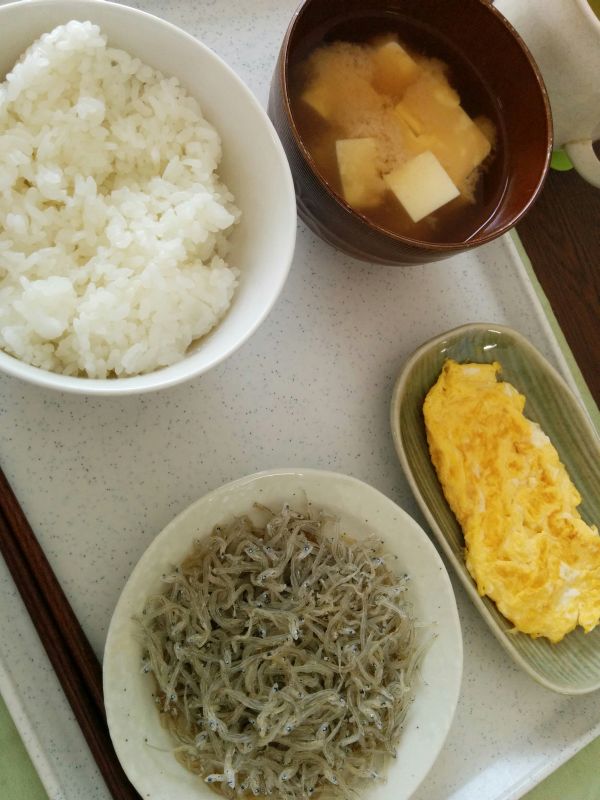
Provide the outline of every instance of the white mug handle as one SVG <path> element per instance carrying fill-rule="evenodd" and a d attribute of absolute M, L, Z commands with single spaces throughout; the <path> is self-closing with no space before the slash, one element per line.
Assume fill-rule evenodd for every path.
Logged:
<path fill-rule="evenodd" d="M 584 140 L 570 142 L 564 145 L 564 149 L 577 172 L 587 181 L 594 186 L 600 188 L 600 159 L 595 153 L 592 140 Z"/>

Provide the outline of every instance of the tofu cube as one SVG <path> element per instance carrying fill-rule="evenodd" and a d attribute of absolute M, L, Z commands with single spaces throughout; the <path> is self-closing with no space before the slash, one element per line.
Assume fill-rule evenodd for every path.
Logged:
<path fill-rule="evenodd" d="M 427 150 L 432 150 L 433 146 L 438 142 L 434 135 L 425 133 L 415 134 L 414 130 L 400 114 L 397 114 L 397 123 L 399 128 L 402 133 L 403 142 L 405 150 L 408 155 L 417 155 Z"/>
<path fill-rule="evenodd" d="M 433 87 L 433 99 L 438 105 L 450 108 L 460 106 L 460 98 L 457 92 L 447 83 L 441 79 L 434 79 L 436 85 Z"/>
<path fill-rule="evenodd" d="M 497 136 L 495 125 L 489 118 L 482 115 L 477 117 L 473 120 L 479 129 L 488 140 L 493 147 L 495 143 Z"/>
<path fill-rule="evenodd" d="M 380 47 L 391 42 L 394 42 L 398 43 L 398 34 L 389 32 L 384 34 L 379 34 L 370 39 L 369 43 L 374 47 Z"/>
<path fill-rule="evenodd" d="M 450 86 L 444 83 L 437 77 L 429 73 L 424 73 L 408 87 L 401 102 L 401 110 L 419 120 L 420 124 L 432 131 L 438 130 L 451 123 L 455 118 L 457 110 L 461 110 L 459 97 Z"/>
<path fill-rule="evenodd" d="M 414 222 L 418 222 L 422 219 L 458 196 L 460 192 L 434 154 L 429 150 L 416 156 L 391 172 L 384 176 L 385 183 L 394 194 Z"/>
<path fill-rule="evenodd" d="M 378 165 L 377 139 L 370 137 L 351 139 L 336 140 L 336 153 L 338 166 L 344 198 L 349 205 L 356 208 L 364 208 L 375 207 L 382 201 L 385 189 Z"/>
<path fill-rule="evenodd" d="M 404 104 L 401 102 L 393 109 L 403 129 L 407 129 L 409 133 L 411 133 L 413 137 L 421 136 L 424 132 L 424 127 L 422 121 L 406 108 Z"/>
<path fill-rule="evenodd" d="M 417 63 L 397 41 L 389 41 L 378 46 L 375 50 L 373 56 L 374 71 L 373 76 L 373 86 L 378 92 L 396 97 L 401 97 L 408 86 L 417 79 L 421 71 Z"/>
<path fill-rule="evenodd" d="M 430 73 L 422 76 L 408 87 L 402 100 L 396 107 L 396 114 L 407 124 L 415 135 L 420 136 L 426 133 L 432 137 L 430 148 L 454 182 L 460 186 L 468 176 L 489 154 L 491 147 L 489 139 L 460 106 L 458 96 L 452 89 Z"/>
<path fill-rule="evenodd" d="M 329 86 L 322 82 L 316 82 L 309 86 L 301 95 L 301 100 L 308 105 L 325 120 L 330 120 L 333 110 L 333 102 L 330 93 Z"/>
<path fill-rule="evenodd" d="M 436 141 L 431 148 L 456 184 L 461 186 L 475 168 L 479 166 L 491 151 L 491 144 L 489 140 L 460 107 L 457 116 L 452 127 L 448 128 L 443 134 L 438 134 Z"/>

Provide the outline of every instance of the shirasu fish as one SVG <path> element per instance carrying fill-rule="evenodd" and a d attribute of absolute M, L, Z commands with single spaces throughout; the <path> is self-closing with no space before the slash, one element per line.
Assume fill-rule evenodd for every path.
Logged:
<path fill-rule="evenodd" d="M 392 561 L 376 539 L 354 541 L 339 533 L 336 521 L 323 514 L 297 512 L 286 505 L 277 515 L 261 507 L 266 523 L 261 527 L 245 516 L 215 528 L 211 535 L 197 542 L 188 557 L 164 578 L 165 592 L 149 598 L 139 619 L 144 651 L 142 669 L 155 677 L 155 698 L 162 720 L 177 742 L 174 751 L 179 761 L 227 797 L 268 796 L 291 800 L 315 796 L 337 798 L 353 797 L 367 781 L 383 779 L 387 760 L 394 757 L 413 692 L 413 678 L 421 650 L 406 592 L 409 578 L 395 574 Z"/>

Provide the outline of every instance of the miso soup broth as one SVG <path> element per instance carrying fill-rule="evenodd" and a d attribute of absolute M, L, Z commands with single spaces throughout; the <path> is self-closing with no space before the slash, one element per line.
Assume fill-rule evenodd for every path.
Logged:
<path fill-rule="evenodd" d="M 291 69 L 290 98 L 297 129 L 316 167 L 331 188 L 356 211 L 384 229 L 400 235 L 431 242 L 464 241 L 482 227 L 498 205 L 502 196 L 501 159 L 497 156 L 502 146 L 502 125 L 495 103 L 472 68 L 428 31 L 398 25 L 398 32 L 381 28 L 382 20 L 364 26 L 365 40 L 355 41 L 336 29 L 321 42 L 313 44 Z"/>

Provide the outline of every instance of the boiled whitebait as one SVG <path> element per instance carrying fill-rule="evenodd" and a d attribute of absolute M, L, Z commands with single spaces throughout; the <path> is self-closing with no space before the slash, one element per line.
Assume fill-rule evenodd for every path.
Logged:
<path fill-rule="evenodd" d="M 414 622 L 406 596 L 408 576 L 398 578 L 391 567 L 393 560 L 374 539 L 354 541 L 338 533 L 336 521 L 324 515 L 304 514 L 285 506 L 278 515 L 261 508 L 267 519 L 263 528 L 244 516 L 214 530 L 210 536 L 198 542 L 184 562 L 165 578 L 166 591 L 149 599 L 140 618 L 143 636 L 143 670 L 153 674 L 157 684 L 156 699 L 163 721 L 178 742 L 175 752 L 179 761 L 227 797 L 272 795 L 285 800 L 298 800 L 314 795 L 336 798 L 352 796 L 364 781 L 377 780 L 384 773 L 386 758 L 393 757 L 412 696 L 411 683 L 419 655 Z"/>

